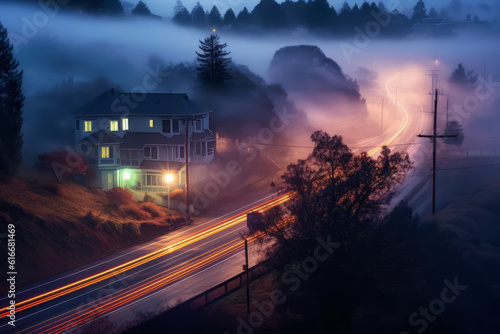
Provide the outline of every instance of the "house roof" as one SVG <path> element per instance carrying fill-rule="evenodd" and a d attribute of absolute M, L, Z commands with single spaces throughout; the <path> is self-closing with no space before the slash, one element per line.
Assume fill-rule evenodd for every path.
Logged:
<path fill-rule="evenodd" d="M 95 145 L 114 144 L 120 144 L 124 142 L 124 140 L 118 136 L 109 131 L 105 130 L 101 130 L 99 131 L 94 133 L 83 139 L 82 142 L 88 142 L 91 144 Z"/>
<path fill-rule="evenodd" d="M 74 116 L 113 116 L 138 115 L 161 116 L 200 116 L 209 112 L 209 110 L 201 106 L 188 98 L 187 94 L 148 93 L 144 94 L 145 98 L 141 101 L 137 101 L 136 95 L 131 93 L 124 93 L 114 89 L 110 89 L 77 111 Z"/>

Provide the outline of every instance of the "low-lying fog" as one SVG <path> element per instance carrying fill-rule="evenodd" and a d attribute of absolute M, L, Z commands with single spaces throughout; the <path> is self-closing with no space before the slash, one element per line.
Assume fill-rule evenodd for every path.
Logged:
<path fill-rule="evenodd" d="M 37 136 L 37 125 L 44 116 L 35 106 L 45 103 L 42 98 L 43 94 L 65 85 L 68 81 L 79 84 L 78 89 L 82 90 L 81 101 L 76 102 L 81 106 L 99 94 L 110 85 L 117 85 L 126 92 L 139 85 L 150 70 L 169 63 L 193 62 L 200 40 L 213 32 L 178 27 L 164 20 L 143 20 L 139 19 L 94 17 L 60 12 L 44 21 L 39 13 L 40 7 L 24 7 L 0 3 L 0 21 L 8 30 L 16 51 L 15 55 L 24 71 L 24 92 L 27 97 L 24 116 L 25 150 L 42 153 L 59 147 L 39 147 L 40 140 Z M 385 88 L 389 80 L 393 94 L 396 86 L 402 94 L 410 92 L 423 95 L 431 91 L 431 79 L 426 75 L 428 70 L 435 68 L 439 70 L 439 86 L 443 93 L 452 93 L 447 82 L 450 75 L 460 62 L 464 64 L 466 70 L 472 70 L 482 78 L 486 76 L 486 93 L 480 89 L 478 94 L 469 91 L 470 98 L 455 93 L 449 105 L 470 103 L 470 116 L 456 115 L 458 109 L 450 108 L 450 119 L 455 117 L 464 125 L 466 138 L 479 138 L 491 137 L 496 135 L 500 117 L 498 111 L 499 102 L 500 78 L 500 45 L 497 39 L 474 37 L 465 37 L 453 39 L 408 39 L 404 40 L 364 39 L 328 40 L 305 35 L 255 36 L 240 36 L 222 31 L 217 31 L 222 41 L 227 43 L 234 63 L 246 66 L 269 82 L 270 78 L 268 70 L 273 56 L 278 49 L 291 45 L 317 45 L 326 55 L 340 65 L 344 74 L 358 82 L 362 97 L 366 100 L 369 111 L 375 118 L 380 109 L 378 101 L 384 97 L 389 99 Z M 349 112 L 349 106 L 336 106 L 320 112 Z M 297 106 L 307 112 L 308 104 L 296 99 Z M 65 96 L 60 96 L 59 106 L 68 106 Z M 424 107 L 427 111 L 431 108 L 428 102 Z M 27 161 L 32 162 L 34 157 L 27 157 Z M 475 105 L 478 99 L 486 101 Z M 71 114 L 75 110 L 65 110 Z"/>

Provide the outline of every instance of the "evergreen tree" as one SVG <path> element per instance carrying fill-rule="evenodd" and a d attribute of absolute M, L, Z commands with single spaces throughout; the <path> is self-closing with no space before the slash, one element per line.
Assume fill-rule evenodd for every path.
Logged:
<path fill-rule="evenodd" d="M 445 133 L 447 135 L 455 135 L 458 137 L 449 137 L 444 139 L 444 142 L 448 145 L 454 145 L 458 147 L 462 145 L 464 140 L 464 135 L 463 131 L 462 126 L 459 122 L 455 121 L 450 121 L 446 124 Z"/>
<path fill-rule="evenodd" d="M 251 21 L 250 13 L 246 7 L 244 7 L 242 11 L 238 14 L 236 21 L 238 27 L 242 28 L 246 28 L 250 25 Z"/>
<path fill-rule="evenodd" d="M 425 7 L 425 4 L 423 0 L 419 0 L 413 8 L 413 14 L 411 20 L 411 21 L 415 23 L 420 21 L 422 19 L 427 17 L 427 11 Z"/>
<path fill-rule="evenodd" d="M 457 68 L 453 71 L 451 77 L 450 75 L 449 82 L 452 84 L 464 87 L 471 87 L 476 83 L 478 75 L 474 75 L 472 70 L 468 71 L 466 71 L 462 63 L 459 63 Z"/>
<path fill-rule="evenodd" d="M 219 27 L 222 23 L 222 18 L 220 13 L 217 7 L 214 5 L 211 10 L 207 17 L 207 21 L 211 28 L 212 27 Z"/>
<path fill-rule="evenodd" d="M 386 11 L 386 8 L 383 2 L 381 1 L 378 3 L 378 7 L 380 11 Z"/>
<path fill-rule="evenodd" d="M 198 1 L 191 12 L 191 17 L 192 23 L 196 26 L 204 26 L 206 23 L 206 15 L 202 5 L 201 5 L 199 1 Z"/>
<path fill-rule="evenodd" d="M 284 11 L 282 7 L 274 0 L 261 0 L 259 4 L 256 5 L 251 14 L 251 19 L 259 26 L 263 28 L 270 29 L 288 28 L 288 20 Z"/>
<path fill-rule="evenodd" d="M 191 18 L 189 12 L 183 4 L 181 0 L 177 0 L 176 4 L 174 8 L 174 14 L 173 21 L 179 24 L 187 25 L 191 23 Z"/>
<path fill-rule="evenodd" d="M 123 12 L 123 8 L 121 2 L 118 0 L 105 0 L 102 2 L 102 6 L 101 8 L 102 12 L 110 14 L 122 14 Z"/>
<path fill-rule="evenodd" d="M 428 17 L 431 18 L 439 18 L 439 16 L 437 12 L 434 8 L 432 8 L 429 10 Z"/>
<path fill-rule="evenodd" d="M 306 21 L 308 26 L 314 29 L 322 28 L 326 28 L 332 24 L 334 19 L 334 12 L 336 14 L 330 7 L 327 0 L 315 0 L 309 1 L 306 5 Z"/>
<path fill-rule="evenodd" d="M 137 15 L 149 15 L 151 14 L 150 10 L 146 4 L 142 1 L 139 1 L 139 2 L 136 6 L 132 11 L 132 14 Z"/>
<path fill-rule="evenodd" d="M 231 58 L 227 56 L 231 53 L 225 50 L 227 43 L 221 44 L 218 35 L 212 34 L 202 42 L 201 39 L 199 48 L 202 52 L 196 52 L 197 56 L 198 65 L 197 69 L 199 78 L 204 85 L 212 87 L 222 87 L 229 78 L 230 80 L 230 70 Z"/>
<path fill-rule="evenodd" d="M 224 15 L 223 22 L 224 25 L 234 25 L 236 21 L 236 17 L 234 12 L 232 8 L 229 8 Z"/>
<path fill-rule="evenodd" d="M 13 57 L 13 47 L 8 38 L 8 34 L 6 29 L 0 22 L 0 179 L 5 180 L 10 179 L 18 170 L 22 161 L 22 152 L 23 141 L 21 132 L 23 120 L 22 113 L 25 98 L 22 92 L 22 84 L 23 72 L 18 70 L 19 62 Z"/>

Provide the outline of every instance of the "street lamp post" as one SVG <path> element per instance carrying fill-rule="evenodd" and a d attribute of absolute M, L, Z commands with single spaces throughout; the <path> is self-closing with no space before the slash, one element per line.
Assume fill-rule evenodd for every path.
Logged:
<path fill-rule="evenodd" d="M 169 173 L 167 175 L 166 173 L 165 179 L 167 183 L 168 200 L 168 204 L 167 205 L 170 210 L 170 184 L 173 180 L 173 175 Z"/>

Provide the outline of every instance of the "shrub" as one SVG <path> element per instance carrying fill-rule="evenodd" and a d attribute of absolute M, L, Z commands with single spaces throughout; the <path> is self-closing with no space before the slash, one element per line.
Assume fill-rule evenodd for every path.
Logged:
<path fill-rule="evenodd" d="M 140 207 L 140 209 L 144 211 L 149 213 L 153 218 L 156 218 L 162 216 L 163 212 L 162 214 L 161 208 L 157 205 L 156 204 L 147 202 L 148 203 L 142 203 Z"/>
<path fill-rule="evenodd" d="M 97 214 L 92 211 L 88 211 L 86 215 L 82 217 L 83 222 L 88 226 L 92 228 L 96 228 L 97 226 L 101 225 L 103 221 L 102 220 Z"/>
<path fill-rule="evenodd" d="M 170 199 L 173 200 L 178 201 L 182 201 L 184 198 L 184 193 L 182 189 L 176 189 L 172 191 L 171 191 L 170 195 Z"/>
<path fill-rule="evenodd" d="M 106 195 L 109 201 L 110 206 L 117 208 L 121 206 L 122 205 L 129 205 L 136 202 L 133 195 L 128 189 L 119 187 L 117 187 L 106 191 Z"/>
<path fill-rule="evenodd" d="M 143 201 L 145 203 L 155 203 L 155 201 L 154 197 L 150 195 L 146 192 L 144 196 Z"/>
<path fill-rule="evenodd" d="M 148 212 L 141 210 L 138 205 L 134 203 L 135 204 L 130 204 L 122 206 L 121 210 L 126 214 L 134 219 L 143 220 L 151 219 L 152 215 Z"/>

